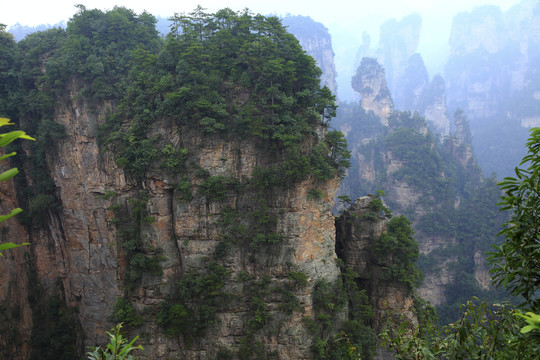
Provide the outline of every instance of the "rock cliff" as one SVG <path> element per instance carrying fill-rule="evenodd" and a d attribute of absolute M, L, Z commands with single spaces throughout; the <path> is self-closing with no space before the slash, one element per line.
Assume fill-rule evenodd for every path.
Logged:
<path fill-rule="evenodd" d="M 420 111 L 428 122 L 434 132 L 443 136 L 446 136 L 450 134 L 450 120 L 448 116 L 447 101 L 446 96 L 445 83 L 442 77 L 438 75 L 436 75 L 423 91 L 422 98 L 422 105 Z"/>
<path fill-rule="evenodd" d="M 411 58 L 415 53 L 418 46 L 422 24 L 422 17 L 418 14 L 411 14 L 399 20 L 393 19 L 387 21 L 381 25 L 379 46 L 376 52 L 376 56 L 380 61 L 386 70 L 388 85 L 393 95 L 397 93 L 399 79 L 406 74 L 406 69 Z"/>
<path fill-rule="evenodd" d="M 114 153 L 100 151 L 96 138 L 96 129 L 103 121 L 105 112 L 111 108 L 107 105 L 91 106 L 82 99 L 71 97 L 67 105 L 58 108 L 55 119 L 66 128 L 66 138 L 58 143 L 56 151 L 46 159 L 62 208 L 45 219 L 45 228 L 34 228 L 27 236 L 21 226 L 6 227 L 10 233 L 17 231 L 17 239 L 30 238 L 35 259 L 35 276 L 48 293 L 53 293 L 65 300 L 68 307 L 77 309 L 77 319 L 81 327 L 84 347 L 102 343 L 111 324 L 108 319 L 120 297 L 125 295 L 125 281 L 130 270 L 121 232 L 123 218 L 117 213 L 122 209 L 132 212 L 136 201 L 144 217 L 130 222 L 140 237 L 145 256 L 157 256 L 160 271 L 144 273 L 134 291 L 126 298 L 139 315 L 158 311 L 158 305 L 169 297 L 177 278 L 192 272 L 204 274 L 222 242 L 224 211 L 235 212 L 235 221 L 248 224 L 250 215 L 257 210 L 257 194 L 251 191 L 229 192 L 220 200 L 212 200 L 197 190 L 203 181 L 190 172 L 185 179 L 194 194 L 190 200 L 182 197 L 175 180 L 156 167 L 138 184 L 116 165 Z M 268 213 L 259 216 L 272 216 L 282 243 L 279 247 L 261 245 L 260 250 L 235 248 L 221 260 L 226 273 L 222 295 L 234 300 L 216 307 L 216 320 L 204 338 L 198 339 L 187 349 L 181 336 L 166 337 L 152 316 L 136 328 L 138 333 L 154 334 L 143 336 L 144 359 L 165 359 L 178 356 L 189 359 L 209 358 L 221 350 L 238 348 L 251 320 L 252 299 L 244 294 L 248 284 L 266 276 L 274 291 L 263 296 L 270 332 L 258 335 L 257 339 L 281 359 L 302 359 L 310 357 L 310 337 L 301 321 L 302 317 L 312 315 L 311 294 L 315 280 L 325 279 L 332 283 L 339 275 L 334 249 L 335 237 L 334 218 L 331 213 L 332 201 L 339 182 L 335 180 L 322 184 L 308 180 L 291 187 L 268 192 L 264 197 L 268 202 Z M 269 165 L 256 152 L 254 143 L 248 139 L 229 141 L 203 138 L 199 133 L 181 132 L 165 120 L 154 125 L 152 135 L 161 136 L 166 143 L 180 144 L 191 153 L 194 168 L 205 171 L 209 177 L 227 176 L 239 179 L 253 177 L 255 169 Z M 0 299 L 19 304 L 21 317 L 28 318 L 29 311 L 24 287 L 13 285 L 26 273 L 14 264 L 23 263 L 20 251 L 14 253 L 12 261 L 2 262 L 5 280 Z M 305 274 L 308 284 L 291 294 L 301 310 L 285 316 L 281 310 L 286 303 L 279 287 L 287 285 L 291 271 Z M 323 191 L 317 199 L 311 199 L 308 193 L 315 186 Z M 22 331 L 27 333 L 32 322 L 27 318 Z M 23 347 L 17 350 L 18 354 L 26 353 Z M 7 208 L 14 203 L 4 202 Z"/>

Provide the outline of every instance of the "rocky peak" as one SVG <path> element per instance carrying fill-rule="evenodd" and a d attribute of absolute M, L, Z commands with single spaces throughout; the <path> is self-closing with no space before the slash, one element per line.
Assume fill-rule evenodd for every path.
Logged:
<path fill-rule="evenodd" d="M 451 136 L 446 141 L 446 149 L 451 153 L 453 158 L 457 161 L 466 169 L 478 168 L 472 149 L 472 137 L 468 121 L 462 109 L 457 109 L 454 114 L 454 130 Z"/>
<path fill-rule="evenodd" d="M 361 96 L 361 105 L 366 112 L 372 111 L 375 115 L 379 117 L 380 121 L 384 126 L 388 125 L 388 118 L 393 110 L 393 101 L 389 92 L 385 76 L 385 70 L 375 58 L 363 58 L 351 83 L 354 90 L 358 92 Z"/>

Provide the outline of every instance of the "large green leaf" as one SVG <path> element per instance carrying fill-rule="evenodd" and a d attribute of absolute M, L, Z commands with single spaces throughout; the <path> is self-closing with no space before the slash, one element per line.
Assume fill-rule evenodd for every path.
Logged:
<path fill-rule="evenodd" d="M 10 169 L 1 173 L 0 174 L 0 181 L 5 181 L 10 179 L 19 173 L 18 169 L 17 168 L 14 168 Z"/>
<path fill-rule="evenodd" d="M 6 146 L 6 145 L 19 138 L 24 139 L 31 140 L 35 140 L 35 139 L 29 136 L 23 131 L 17 130 L 18 131 L 13 131 L 8 133 L 2 134 L 0 134 L 0 147 Z"/>
<path fill-rule="evenodd" d="M 19 247 L 27 245 L 29 245 L 29 243 L 16 244 L 11 242 L 6 243 L 0 244 L 0 256 L 3 256 L 2 251 Z"/>

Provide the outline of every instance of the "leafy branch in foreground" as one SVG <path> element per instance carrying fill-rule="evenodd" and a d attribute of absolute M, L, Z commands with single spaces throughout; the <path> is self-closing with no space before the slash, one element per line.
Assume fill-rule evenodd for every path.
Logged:
<path fill-rule="evenodd" d="M 35 140 L 35 139 L 25 134 L 25 132 L 19 130 L 6 133 L 0 134 L 0 147 L 3 147 L 7 145 L 18 138 L 30 140 Z M 12 168 L 1 173 L 0 174 L 0 181 L 5 181 L 10 179 L 14 177 L 19 172 L 17 168 Z M 3 256 L 2 251 L 18 247 L 25 245 L 29 245 L 29 243 L 17 244 L 10 242 L 6 243 L 0 244 L 0 256 Z M 21 210 L 23 209 L 17 208 L 12 210 L 10 214 L 0 215 L 0 223 L 5 221 L 23 211 Z M 0 118 L 0 127 L 7 125 L 15 125 L 9 122 L 9 119 L 5 118 Z M 16 152 L 12 152 L 7 154 L 0 156 L 0 160 L 3 160 L 12 156 L 16 155 Z"/>
<path fill-rule="evenodd" d="M 118 324 L 115 328 L 111 330 L 113 332 L 106 332 L 111 340 L 105 349 L 90 347 L 91 351 L 87 353 L 89 360 L 134 360 L 136 359 L 130 352 L 143 349 L 141 345 L 133 346 L 139 337 L 137 336 L 128 343 L 128 339 L 124 338 L 121 333 L 122 324 Z"/>
<path fill-rule="evenodd" d="M 440 327 L 434 324 L 434 319 L 429 319 L 422 323 L 418 328 L 414 328 L 408 319 L 390 319 L 380 335 L 384 346 L 394 351 L 396 359 L 405 360 L 413 359 L 417 360 L 446 359 L 451 360 L 466 359 L 489 360 L 494 359 L 501 360 L 512 359 L 533 360 L 537 358 L 540 347 L 540 329 L 539 316 L 532 313 L 522 314 L 511 305 L 507 304 L 499 305 L 490 305 L 474 297 L 463 306 L 461 318 L 456 322 Z M 530 325 L 523 326 L 524 322 L 520 318 L 526 319 Z"/>
<path fill-rule="evenodd" d="M 507 177 L 499 184 L 505 193 L 500 204 L 503 210 L 512 211 L 512 217 L 498 234 L 505 237 L 506 241 L 500 246 L 495 246 L 496 251 L 490 254 L 488 261 L 492 267 L 493 281 L 497 287 L 502 285 L 514 295 L 524 297 L 527 304 L 537 311 L 540 307 L 540 299 L 538 295 L 540 288 L 540 128 L 533 128 L 529 139 L 527 143 L 528 155 L 524 157 L 519 166 L 528 165 L 527 169 L 516 167 L 516 177 Z"/>

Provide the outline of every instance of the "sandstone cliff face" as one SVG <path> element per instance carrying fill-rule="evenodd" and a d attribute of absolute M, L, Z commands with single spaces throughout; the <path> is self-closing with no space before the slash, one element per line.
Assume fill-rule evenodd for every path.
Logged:
<path fill-rule="evenodd" d="M 0 257 L 0 334 L 0 357 L 5 359 L 26 358 L 29 353 L 29 341 L 31 337 L 32 324 L 31 309 L 28 301 L 29 283 L 25 277 L 24 259 L 24 251 L 21 247 L 3 253 L 3 257 Z M 0 229 L 2 242 L 12 242 L 19 243 L 28 242 L 29 238 L 24 228 L 13 219 L 1 224 Z M 0 206 L 1 214 L 7 214 L 18 206 L 15 200 L 14 183 L 10 181 L 0 183 L 0 195 L 2 199 Z"/>
<path fill-rule="evenodd" d="M 114 302 L 122 287 L 122 259 L 119 255 L 111 211 L 106 208 L 114 203 L 128 201 L 138 189 L 114 164 L 109 154 L 99 152 L 94 138 L 81 127 L 89 129 L 96 125 L 90 112 L 83 111 L 80 119 L 69 116 L 61 117 L 71 132 L 61 147 L 71 154 L 53 163 L 55 181 L 60 190 L 63 206 L 61 227 L 71 229 L 65 240 L 69 270 L 65 279 L 66 297 L 81 308 L 81 320 L 87 344 L 98 343 L 98 336 L 111 325 L 103 321 L 103 314 L 111 313 Z M 301 321 L 302 316 L 311 314 L 310 292 L 314 279 L 323 278 L 334 281 L 339 273 L 335 263 L 333 218 L 330 212 L 337 181 L 325 185 L 323 201 L 308 200 L 308 190 L 314 185 L 309 181 L 278 193 L 267 194 L 271 197 L 270 212 L 277 216 L 278 228 L 284 239 L 284 243 L 274 256 L 257 255 L 257 261 L 250 263 L 241 250 L 236 250 L 224 260 L 230 275 L 225 287 L 232 294 L 241 295 L 238 287 L 243 286 L 234 280 L 241 271 L 257 279 L 267 273 L 273 281 L 284 281 L 291 269 L 307 274 L 310 285 L 296 293 L 303 310 L 286 319 L 279 316 L 279 300 L 266 299 L 270 318 L 274 318 L 275 334 L 262 334 L 259 340 L 283 359 L 309 359 L 309 337 Z M 190 175 L 188 179 L 195 194 L 191 201 L 178 200 L 174 179 L 161 175 L 157 169 L 141 185 L 147 192 L 146 212 L 155 219 L 151 224 L 141 225 L 141 235 L 150 248 L 162 249 L 164 257 L 161 261 L 162 275 L 143 277 L 141 289 L 130 298 L 135 309 L 142 312 L 164 299 L 172 275 L 202 270 L 219 243 L 219 218 L 225 207 L 250 212 L 253 194 L 231 195 L 220 201 L 211 201 L 198 194 L 196 190 L 201 181 Z M 249 316 L 245 298 L 234 305 L 226 305 L 217 312 L 218 324 L 208 329 L 207 335 L 188 350 L 183 345 L 183 339 L 164 337 L 156 324 L 145 324 L 142 331 L 154 335 L 142 339 L 147 358 L 157 359 L 181 356 L 187 359 L 210 358 L 220 347 L 235 348 L 245 333 Z M 250 177 L 255 167 L 264 165 L 264 160 L 256 156 L 253 144 L 248 141 L 203 140 L 198 134 L 170 135 L 179 133 L 165 121 L 156 125 L 155 132 L 168 137 L 170 143 L 180 143 L 194 153 L 197 166 L 208 171 L 211 176 L 234 174 L 235 178 Z M 101 200 L 95 196 L 108 191 L 116 192 L 116 200 Z"/>
<path fill-rule="evenodd" d="M 421 55 L 415 52 L 408 60 L 407 65 L 403 72 L 394 85 L 393 98 L 397 110 L 406 111 L 419 111 L 421 106 L 422 94 L 424 90 L 429 84 L 429 77 Z"/>
<path fill-rule="evenodd" d="M 287 26 L 289 31 L 299 40 L 301 46 L 308 54 L 314 58 L 318 67 L 322 70 L 321 85 L 325 85 L 331 90 L 333 94 L 337 94 L 336 69 L 335 70 L 334 55 L 331 37 L 326 27 L 320 23 L 316 22 L 309 17 L 299 16 L 288 16 L 283 19 L 283 24 Z"/>
<path fill-rule="evenodd" d="M 159 273 L 144 273 L 137 288 L 127 296 L 134 309 L 145 319 L 144 325 L 131 329 L 142 335 L 141 342 L 145 349 L 141 357 L 147 359 L 211 359 L 220 350 L 237 350 L 248 329 L 248 323 L 252 317 L 252 299 L 244 294 L 247 282 L 238 280 L 239 276 L 257 281 L 267 275 L 276 288 L 289 282 L 288 277 L 292 270 L 306 275 L 308 285 L 294 289 L 293 296 L 300 306 L 289 315 L 283 312 L 284 300 L 280 293 L 266 293 L 263 299 L 267 313 L 266 330 L 257 333 L 255 339 L 265 347 L 267 353 L 274 353 L 281 359 L 311 359 L 310 347 L 312 339 L 301 318 L 313 315 L 311 295 L 315 280 L 322 279 L 332 282 L 338 278 L 339 270 L 336 264 L 334 218 L 331 212 L 338 179 L 321 184 L 308 179 L 289 188 L 277 189 L 264 195 L 270 215 L 276 219 L 276 231 L 282 239 L 279 245 L 261 247 L 260 251 L 234 246 L 221 260 L 228 274 L 222 292 L 234 301 L 221 304 L 216 311 L 216 321 L 207 329 L 204 337 L 196 339 L 189 347 L 182 335 L 165 336 L 164 331 L 156 322 L 155 314 L 160 303 L 167 299 L 174 290 L 177 279 L 188 273 L 203 273 L 219 245 L 224 211 L 233 210 L 246 220 L 257 208 L 255 202 L 259 196 L 254 191 L 228 192 L 222 200 L 212 200 L 197 190 L 203 180 L 189 170 L 184 179 L 189 183 L 192 198 L 186 199 L 176 186 L 179 180 L 154 165 L 141 182 L 132 179 L 116 164 L 114 154 L 99 147 L 96 140 L 96 131 L 111 104 L 89 105 L 83 98 L 72 96 L 67 105 L 57 109 L 57 122 L 65 126 L 68 135 L 57 144 L 56 152 L 48 154 L 47 162 L 62 208 L 57 212 L 50 212 L 43 229 L 34 228 L 28 236 L 22 227 L 16 224 L 6 227 L 8 234 L 16 234 L 17 239 L 31 239 L 31 250 L 35 257 L 35 276 L 46 291 L 46 296 L 58 295 L 71 308 L 77 309 L 77 319 L 83 329 L 81 348 L 102 343 L 106 340 L 105 332 L 114 324 L 108 321 L 118 297 L 125 295 L 125 279 L 129 274 L 128 261 L 120 234 L 118 209 L 128 208 L 144 193 L 142 205 L 143 220 L 129 225 L 138 229 L 145 256 L 159 259 Z M 252 176 L 255 170 L 269 165 L 250 139 L 225 140 L 205 137 L 195 131 L 181 133 L 169 122 L 162 120 L 153 127 L 153 134 L 164 142 L 188 149 L 192 168 L 205 170 L 208 176 L 233 176 L 238 179 L 246 179 Z M 20 332 L 24 341 L 30 337 L 32 308 L 28 305 L 25 274 L 17 264 L 22 264 L 22 251 L 17 251 L 1 262 L 3 279 L 0 295 L 1 302 L 18 303 L 17 313 L 21 318 Z M 26 349 L 22 347 L 13 352 L 14 358 L 26 358 Z M 307 193 L 314 188 L 320 189 L 321 197 L 314 199 Z M 5 187 L 8 199 L 14 199 L 13 187 Z M 1 206 L 12 207 L 13 202 L 4 201 Z"/>
<path fill-rule="evenodd" d="M 483 49 L 490 53 L 495 53 L 501 48 L 503 41 L 504 24 L 503 15 L 500 9 L 495 6 L 486 6 L 477 9 L 472 13 L 462 13 L 454 17 L 450 36 L 449 43 L 452 48 L 452 55 L 462 55 L 478 49 Z"/>

